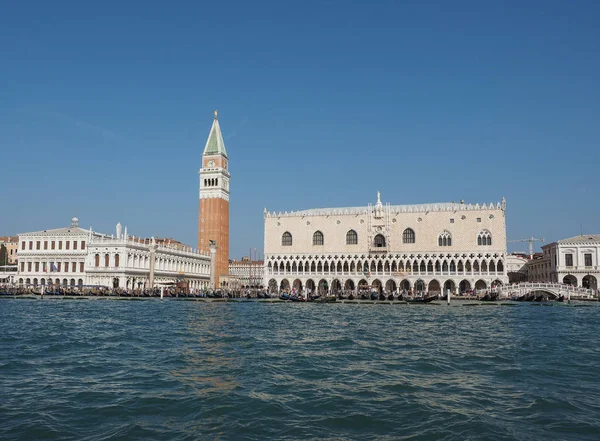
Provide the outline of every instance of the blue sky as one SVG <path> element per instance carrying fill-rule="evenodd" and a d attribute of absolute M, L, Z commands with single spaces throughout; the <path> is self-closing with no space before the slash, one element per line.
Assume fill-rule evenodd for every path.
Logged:
<path fill-rule="evenodd" d="M 456 201 L 487 203 L 507 199 L 507 234 L 509 238 L 544 237 L 547 242 L 581 233 L 599 233 L 600 95 L 600 1 L 481 1 L 295 1 L 135 2 L 25 1 L 4 3 L 0 17 L 0 143 L 3 183 L 0 235 L 64 226 L 76 212 L 83 227 L 111 233 L 118 220 L 137 236 L 170 236 L 193 245 L 197 242 L 198 168 L 214 110 L 218 108 L 232 173 L 230 257 L 237 258 L 263 246 L 263 207 L 279 211 L 319 207 L 367 205 L 381 191 L 383 201 L 398 204 Z M 526 243 L 508 249 L 526 250 Z"/>

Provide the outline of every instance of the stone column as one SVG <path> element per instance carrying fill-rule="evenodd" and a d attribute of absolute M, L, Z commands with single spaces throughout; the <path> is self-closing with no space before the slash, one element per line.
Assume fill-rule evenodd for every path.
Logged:
<path fill-rule="evenodd" d="M 218 248 L 216 241 L 212 240 L 209 243 L 209 248 L 211 255 L 210 279 L 210 289 L 216 289 L 217 287 L 215 286 L 216 282 L 216 267 L 217 263 L 216 259 L 217 259 L 216 253 Z"/>
<path fill-rule="evenodd" d="M 148 247 L 150 252 L 149 271 L 149 289 L 153 290 L 154 286 L 154 275 L 155 269 L 156 249 L 157 247 L 154 238 L 152 238 L 152 244 Z"/>

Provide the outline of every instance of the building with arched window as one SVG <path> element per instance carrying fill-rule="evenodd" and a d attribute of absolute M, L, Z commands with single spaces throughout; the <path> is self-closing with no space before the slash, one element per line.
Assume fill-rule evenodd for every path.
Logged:
<path fill-rule="evenodd" d="M 149 288 L 152 278 L 155 285 L 162 283 L 184 283 L 190 289 L 209 288 L 211 262 L 209 253 L 196 251 L 178 242 L 167 239 L 142 239 L 128 235 L 127 228 L 123 229 L 120 223 L 116 226 L 116 234 L 109 235 L 83 229 L 79 227 L 77 218 L 73 218 L 70 227 L 19 234 L 19 262 L 16 280 L 19 285 L 58 286 L 79 289 L 86 286 L 101 286 L 113 288 L 134 289 Z"/>
<path fill-rule="evenodd" d="M 598 290 L 600 278 L 600 234 L 591 234 L 589 235 L 581 235 L 563 239 L 542 246 L 542 253 L 536 254 L 523 266 L 527 274 L 527 280 L 531 282 L 546 282 L 561 283 L 589 289 Z"/>
<path fill-rule="evenodd" d="M 485 289 L 493 285 L 508 283 L 506 268 L 506 246 L 505 201 L 490 204 L 442 203 L 411 205 L 399 205 L 383 204 L 378 193 L 377 203 L 359 207 L 312 209 L 290 212 L 264 212 L 265 231 L 264 260 L 264 284 L 271 290 L 353 290 L 364 288 L 393 292 L 403 289 L 423 289 L 434 293 L 449 289 L 455 293 L 476 289 Z"/>

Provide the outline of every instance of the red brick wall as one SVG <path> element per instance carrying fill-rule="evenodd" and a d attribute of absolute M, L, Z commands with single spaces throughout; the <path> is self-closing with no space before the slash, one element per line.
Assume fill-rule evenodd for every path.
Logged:
<path fill-rule="evenodd" d="M 216 240 L 218 248 L 217 253 L 216 283 L 219 287 L 219 276 L 228 273 L 229 249 L 229 202 L 219 198 L 208 198 L 200 200 L 198 235 L 198 249 L 204 251 L 209 251 L 209 240 Z"/>

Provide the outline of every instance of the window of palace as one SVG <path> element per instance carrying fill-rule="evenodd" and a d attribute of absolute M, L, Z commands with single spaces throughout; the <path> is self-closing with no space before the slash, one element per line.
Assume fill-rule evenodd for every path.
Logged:
<path fill-rule="evenodd" d="M 289 232 L 285 232 L 282 236 L 282 246 L 291 246 L 292 244 L 292 236 Z"/>
<path fill-rule="evenodd" d="M 318 231 L 316 231 L 313 235 L 313 245 L 318 246 L 323 245 L 324 243 L 324 237 L 322 232 Z"/>
<path fill-rule="evenodd" d="M 356 231 L 352 230 L 349 230 L 346 235 L 346 244 L 349 245 L 356 245 L 358 242 L 358 237 Z"/>
<path fill-rule="evenodd" d="M 410 228 L 408 228 L 404 230 L 403 235 L 403 243 L 415 243 L 415 235 L 414 231 Z"/>
<path fill-rule="evenodd" d="M 589 254 L 585 254 L 584 257 L 585 266 L 587 267 L 591 267 L 592 265 L 592 255 L 591 253 Z"/>
<path fill-rule="evenodd" d="M 480 246 L 492 245 L 492 241 L 491 234 L 488 230 L 482 230 L 479 234 L 477 240 L 477 244 Z"/>
<path fill-rule="evenodd" d="M 452 245 L 452 241 L 451 234 L 447 231 L 443 231 L 438 238 L 438 245 L 441 246 L 450 246 Z"/>
<path fill-rule="evenodd" d="M 382 248 L 386 246 L 386 241 L 384 236 L 380 234 L 379 234 L 375 236 L 374 241 L 374 247 L 377 247 Z"/>

